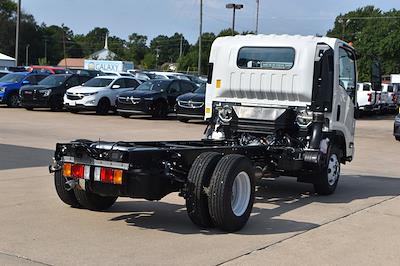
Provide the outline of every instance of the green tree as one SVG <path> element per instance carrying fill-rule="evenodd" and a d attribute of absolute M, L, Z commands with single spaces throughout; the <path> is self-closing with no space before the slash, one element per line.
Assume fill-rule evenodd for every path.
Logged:
<path fill-rule="evenodd" d="M 370 68 L 372 61 L 377 60 L 381 62 L 383 74 L 387 75 L 393 73 L 400 73 L 400 12 L 394 9 L 386 12 L 372 6 L 366 6 L 344 14 L 340 14 L 335 20 L 334 27 L 327 32 L 327 36 L 339 38 L 352 43 L 355 48 L 358 55 L 358 72 L 360 81 L 369 81 L 370 77 Z"/>
<path fill-rule="evenodd" d="M 142 35 L 135 33 L 131 33 L 133 34 L 129 35 L 127 44 L 128 48 L 128 59 L 133 61 L 136 65 L 139 65 L 142 60 L 143 60 L 145 55 L 148 50 L 147 43 L 147 36 Z"/>

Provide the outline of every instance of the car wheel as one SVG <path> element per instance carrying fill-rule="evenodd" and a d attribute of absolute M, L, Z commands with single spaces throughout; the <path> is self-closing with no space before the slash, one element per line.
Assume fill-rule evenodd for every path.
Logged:
<path fill-rule="evenodd" d="M 166 103 L 162 102 L 157 102 L 155 105 L 154 111 L 153 114 L 153 118 L 165 118 L 168 114 L 168 107 Z"/>
<path fill-rule="evenodd" d="M 77 200 L 84 208 L 95 211 L 100 211 L 105 210 L 109 208 L 114 204 L 118 197 L 112 197 L 102 196 L 83 190 L 76 188 L 73 191 L 75 195 Z"/>
<path fill-rule="evenodd" d="M 190 169 L 187 177 L 188 181 L 187 185 L 186 202 L 187 213 L 192 222 L 202 228 L 205 228 L 213 226 L 213 222 L 212 221 L 209 213 L 208 200 L 208 196 L 205 190 L 209 187 L 210 179 L 215 168 L 222 156 L 221 154 L 213 152 L 206 152 L 199 155 L 194 161 Z"/>
<path fill-rule="evenodd" d="M 18 94 L 14 94 L 16 93 L 12 94 L 8 97 L 7 102 L 7 106 L 11 108 L 15 108 L 20 106 L 19 105 L 20 103 Z"/>
<path fill-rule="evenodd" d="M 313 174 L 314 182 L 314 188 L 316 192 L 320 195 L 329 195 L 333 194 L 336 189 L 340 177 L 341 155 L 340 150 L 333 145 L 330 150 L 328 154 L 326 162 Z"/>
<path fill-rule="evenodd" d="M 80 207 L 80 205 L 73 191 L 66 191 L 65 186 L 66 180 L 61 171 L 56 171 L 54 174 L 54 181 L 57 194 L 61 201 L 70 206 L 75 208 Z"/>
<path fill-rule="evenodd" d="M 109 114 L 108 113 L 110 109 L 110 103 L 108 99 L 104 98 L 100 100 L 96 108 L 96 114 L 103 115 Z"/>
<path fill-rule="evenodd" d="M 227 232 L 232 232 L 240 230 L 248 222 L 254 201 L 255 183 L 255 172 L 252 164 L 250 160 L 244 156 L 235 154 L 231 154 L 223 157 L 218 163 L 211 178 L 209 189 L 209 198 L 208 203 L 211 217 L 214 224 L 219 228 Z"/>

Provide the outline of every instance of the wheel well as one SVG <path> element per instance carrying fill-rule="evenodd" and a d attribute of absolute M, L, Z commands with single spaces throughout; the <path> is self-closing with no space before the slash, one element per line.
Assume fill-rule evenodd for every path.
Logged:
<path fill-rule="evenodd" d="M 343 161 L 344 163 L 346 156 L 347 158 L 346 141 L 343 133 L 339 131 L 334 131 L 330 137 L 330 140 L 342 151 L 342 155 L 340 159 L 342 163 Z"/>

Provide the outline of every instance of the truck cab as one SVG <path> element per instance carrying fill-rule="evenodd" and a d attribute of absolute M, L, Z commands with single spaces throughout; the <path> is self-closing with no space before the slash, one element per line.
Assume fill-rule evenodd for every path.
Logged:
<path fill-rule="evenodd" d="M 206 93 L 206 102 L 205 115 L 206 119 L 215 119 L 228 112 L 235 111 L 237 120 L 231 123 L 239 125 L 239 128 L 248 127 L 259 130 L 268 118 L 260 114 L 278 112 L 283 109 L 292 110 L 295 121 L 299 129 L 306 129 L 310 127 L 315 113 L 319 113 L 323 118 L 323 132 L 334 134 L 337 141 L 341 143 L 345 160 L 351 160 L 354 153 L 354 133 L 355 125 L 354 114 L 356 99 L 356 74 L 355 53 L 353 48 L 344 42 L 337 39 L 323 37 L 276 35 L 248 35 L 244 36 L 226 37 L 218 38 L 213 44 L 210 57 L 210 68 Z"/>

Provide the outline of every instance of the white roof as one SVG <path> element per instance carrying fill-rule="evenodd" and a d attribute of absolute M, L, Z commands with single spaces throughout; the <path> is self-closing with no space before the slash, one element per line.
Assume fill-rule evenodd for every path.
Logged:
<path fill-rule="evenodd" d="M 325 43 L 334 48 L 336 41 L 343 42 L 337 39 L 326 37 L 307 36 L 295 35 L 274 35 L 276 34 L 268 35 L 262 35 L 264 34 L 254 35 L 250 34 L 248 35 L 241 35 L 221 37 L 217 38 L 213 45 L 228 47 L 237 46 L 243 46 L 247 44 L 247 43 L 252 46 L 258 45 L 263 46 L 267 45 L 270 46 L 282 46 L 291 47 L 294 45 L 298 47 L 307 46 L 311 44 Z"/>
<path fill-rule="evenodd" d="M 15 61 L 15 59 L 11 57 L 4 54 L 0 53 L 0 60 L 6 60 Z"/>

